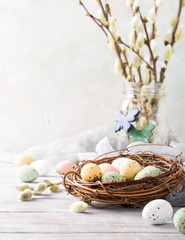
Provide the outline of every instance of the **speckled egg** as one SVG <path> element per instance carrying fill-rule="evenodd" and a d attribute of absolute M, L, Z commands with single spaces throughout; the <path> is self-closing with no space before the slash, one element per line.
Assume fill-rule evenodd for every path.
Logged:
<path fill-rule="evenodd" d="M 101 178 L 101 182 L 115 182 L 120 181 L 124 179 L 123 176 L 122 177 L 119 173 L 113 172 L 106 172 Z"/>
<path fill-rule="evenodd" d="M 141 166 L 137 161 L 129 159 L 125 159 L 127 160 L 123 161 L 121 165 L 119 170 L 121 175 L 128 180 L 133 179 L 134 179 L 135 175 L 140 171 L 142 170 L 142 167 Z"/>
<path fill-rule="evenodd" d="M 185 208 L 182 208 L 180 209 L 175 213 L 173 221 L 174 223 L 175 228 L 180 231 L 180 232 L 185 234 Z"/>
<path fill-rule="evenodd" d="M 17 174 L 17 175 L 21 181 L 26 182 L 32 182 L 37 179 L 39 175 L 36 169 L 29 165 L 25 165 L 20 167 L 19 168 Z"/>
<path fill-rule="evenodd" d="M 44 160 L 36 160 L 38 161 L 34 161 L 31 165 L 33 167 L 38 171 L 39 175 L 39 176 L 43 176 L 47 174 L 49 172 L 50 168 L 50 163 L 48 161 Z"/>
<path fill-rule="evenodd" d="M 101 169 L 103 174 L 107 172 L 114 172 L 119 173 L 118 169 L 115 168 L 115 167 L 108 163 L 103 163 L 99 165 L 100 169 Z"/>
<path fill-rule="evenodd" d="M 148 166 L 146 167 L 139 172 L 135 177 L 134 179 L 136 180 L 146 177 L 151 176 L 153 177 L 158 175 L 162 173 L 161 172 L 159 168 L 152 166 Z"/>
<path fill-rule="evenodd" d="M 25 165 L 30 165 L 33 161 L 34 160 L 30 157 L 24 154 L 17 154 L 15 157 L 15 165 L 19 167 Z"/>
<path fill-rule="evenodd" d="M 170 220 L 173 214 L 173 209 L 171 205 L 168 201 L 162 199 L 158 199 L 150 202 L 143 208 L 142 215 L 143 219 L 147 221 L 148 223 L 153 224 L 163 224 Z"/>
<path fill-rule="evenodd" d="M 101 179 L 102 174 L 103 176 L 102 171 L 99 166 L 93 163 L 89 163 L 85 165 L 84 165 L 81 170 L 81 174 L 82 180 L 90 182 L 94 182 Z"/>
<path fill-rule="evenodd" d="M 74 163 L 73 162 L 69 160 L 64 160 L 66 161 L 63 161 L 57 164 L 56 168 L 56 172 L 61 175 L 70 171 L 74 171 L 73 170 Z"/>
<path fill-rule="evenodd" d="M 123 161 L 128 160 L 128 158 L 118 158 L 114 160 L 113 160 L 112 164 L 117 170 L 118 168 L 118 172 Z"/>

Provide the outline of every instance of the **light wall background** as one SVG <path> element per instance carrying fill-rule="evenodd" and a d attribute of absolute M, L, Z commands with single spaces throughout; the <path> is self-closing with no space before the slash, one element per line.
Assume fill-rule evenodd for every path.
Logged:
<path fill-rule="evenodd" d="M 104 35 L 92 21 L 88 18 L 77 0 L 0 0 L 0 149 L 20 151 L 35 145 L 48 143 L 56 139 L 70 137 L 90 128 L 96 128 L 102 126 L 113 126 L 113 111 L 118 107 L 121 96 L 123 81 L 121 75 L 116 75 L 114 68 L 115 55 L 110 51 Z M 180 141 L 185 142 L 185 40 L 184 35 L 180 42 L 176 44 L 175 53 L 169 64 L 166 79 L 167 91 L 167 101 L 169 125 L 173 130 L 180 133 Z M 111 0 L 112 12 L 118 19 L 118 29 L 122 31 L 122 36 L 127 36 L 129 31 L 129 20 L 131 16 L 129 9 L 125 5 L 123 0 Z M 160 25 L 159 34 L 163 34 L 167 29 L 170 12 L 176 12 L 176 0 L 163 0 L 163 5 L 159 11 L 158 25 Z M 91 0 L 84 0 L 94 14 L 97 10 L 97 5 Z M 145 10 L 150 7 L 152 0 L 142 0 Z M 185 23 L 185 8 L 180 22 Z"/>

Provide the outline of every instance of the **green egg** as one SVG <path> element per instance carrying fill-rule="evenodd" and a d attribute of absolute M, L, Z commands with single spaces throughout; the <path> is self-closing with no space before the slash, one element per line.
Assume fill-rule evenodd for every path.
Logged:
<path fill-rule="evenodd" d="M 175 228 L 180 231 L 180 232 L 185 234 L 185 208 L 182 208 L 180 209 L 175 213 L 173 221 L 174 223 Z"/>
<path fill-rule="evenodd" d="M 153 177 L 158 175 L 162 173 L 161 172 L 159 168 L 152 166 L 148 166 L 146 167 L 142 170 L 135 176 L 134 180 L 137 180 L 142 178 L 151 176 Z"/>
<path fill-rule="evenodd" d="M 123 179 L 123 175 L 122 177 L 119 173 L 113 172 L 106 172 L 101 178 L 101 182 L 115 182 L 120 181 Z"/>
<path fill-rule="evenodd" d="M 36 169 L 29 165 L 23 165 L 25 166 L 21 166 L 18 170 L 17 176 L 18 176 L 21 181 L 26 182 L 32 182 L 37 179 L 39 175 Z"/>

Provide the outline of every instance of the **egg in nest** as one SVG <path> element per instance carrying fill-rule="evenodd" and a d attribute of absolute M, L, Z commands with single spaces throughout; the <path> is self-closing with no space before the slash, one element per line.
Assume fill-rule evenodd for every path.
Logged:
<path fill-rule="evenodd" d="M 133 179 L 134 179 L 135 175 L 142 170 L 142 167 L 141 166 L 137 161 L 129 159 L 127 159 L 123 161 L 121 165 L 119 170 L 121 175 L 128 180 Z"/>
<path fill-rule="evenodd" d="M 149 176 L 153 177 L 158 176 L 158 175 L 162 173 L 161 172 L 159 168 L 152 166 L 148 166 L 143 169 L 136 175 L 134 179 L 137 180 L 138 180 L 145 177 L 151 177 Z"/>
<path fill-rule="evenodd" d="M 100 180 L 103 174 L 102 175 L 102 171 L 99 166 L 94 163 L 89 163 L 85 165 L 84 165 L 81 170 L 81 176 L 82 180 L 90 182 L 97 182 L 95 181 Z"/>
<path fill-rule="evenodd" d="M 124 179 L 119 173 L 115 172 L 106 172 L 101 178 L 101 182 L 115 182 L 120 181 Z"/>

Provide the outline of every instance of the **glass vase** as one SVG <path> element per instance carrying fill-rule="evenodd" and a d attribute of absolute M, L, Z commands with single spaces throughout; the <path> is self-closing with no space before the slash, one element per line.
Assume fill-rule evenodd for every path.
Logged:
<path fill-rule="evenodd" d="M 163 144 L 167 143 L 168 132 L 167 125 L 166 109 L 165 98 L 165 89 L 163 84 L 159 83 L 154 83 L 144 84 L 138 83 L 128 82 L 124 84 L 123 95 L 121 100 L 120 107 L 121 112 L 125 115 L 130 111 L 137 108 L 140 112 L 136 119 L 136 120 L 133 124 L 138 130 L 142 130 L 147 124 L 154 124 L 155 126 L 152 137 L 149 138 L 149 142 L 157 144 Z"/>

